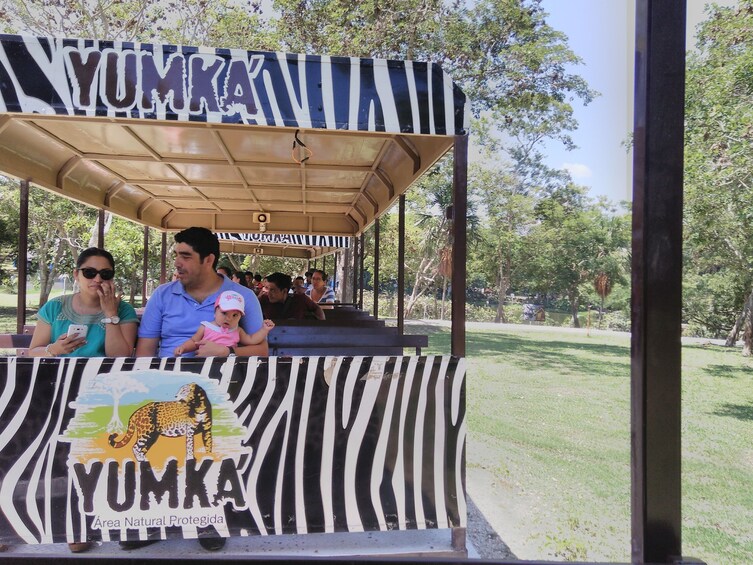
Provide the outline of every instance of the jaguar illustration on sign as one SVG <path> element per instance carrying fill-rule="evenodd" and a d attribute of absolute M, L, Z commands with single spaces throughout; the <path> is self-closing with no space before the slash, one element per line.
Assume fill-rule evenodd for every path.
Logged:
<path fill-rule="evenodd" d="M 197 537 L 199 528 L 213 526 L 221 535 L 228 535 L 223 506 L 229 502 L 236 510 L 245 509 L 246 492 L 240 470 L 250 457 L 251 449 L 242 447 L 244 429 L 237 422 L 226 394 L 218 389 L 216 382 L 195 374 L 149 370 L 138 372 L 107 373 L 83 380 L 78 398 L 72 405 L 77 410 L 62 438 L 71 444 L 68 463 L 82 514 L 92 518 L 90 528 L 94 530 L 119 530 L 122 539 L 128 529 L 140 529 L 149 527 L 182 528 L 182 537 Z"/>

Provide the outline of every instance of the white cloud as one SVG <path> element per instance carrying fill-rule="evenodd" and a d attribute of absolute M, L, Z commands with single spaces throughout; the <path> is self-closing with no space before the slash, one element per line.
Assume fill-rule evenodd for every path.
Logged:
<path fill-rule="evenodd" d="M 568 171 L 574 179 L 585 178 L 590 178 L 592 175 L 592 171 L 587 165 L 579 163 L 563 163 L 562 168 Z"/>

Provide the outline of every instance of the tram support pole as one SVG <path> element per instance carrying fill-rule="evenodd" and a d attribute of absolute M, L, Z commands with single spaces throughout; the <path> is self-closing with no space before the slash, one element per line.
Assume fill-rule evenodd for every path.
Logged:
<path fill-rule="evenodd" d="M 468 136 L 468 134 L 455 136 L 454 142 L 453 171 L 452 246 L 451 295 L 451 354 L 457 356 L 465 356 L 466 348 L 465 338 L 466 302 L 466 262 L 467 194 Z"/>
<path fill-rule="evenodd" d="M 636 0 L 635 96 L 633 182 L 631 340 L 631 469 L 632 563 L 674 563 L 681 555 L 681 381 L 682 231 L 686 1 L 682 0 Z"/>
<path fill-rule="evenodd" d="M 379 284 L 379 271 L 380 255 L 379 251 L 380 225 L 379 218 L 376 218 L 374 224 L 374 265 L 373 296 L 373 315 L 375 319 L 378 319 Z"/>
<path fill-rule="evenodd" d="M 20 191 L 19 198 L 19 232 L 17 265 L 18 277 L 17 314 L 17 334 L 23 333 L 23 329 L 26 322 L 27 270 L 28 260 L 28 235 L 29 213 L 29 182 L 26 180 L 21 180 L 19 186 Z"/>
<path fill-rule="evenodd" d="M 398 219 L 398 250 L 397 267 L 398 271 L 397 286 L 397 320 L 398 334 L 404 335 L 404 309 L 405 287 L 405 193 L 399 196 Z"/>

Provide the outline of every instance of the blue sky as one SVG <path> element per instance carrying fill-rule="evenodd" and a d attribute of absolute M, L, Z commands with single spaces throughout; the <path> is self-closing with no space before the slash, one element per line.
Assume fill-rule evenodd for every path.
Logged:
<path fill-rule="evenodd" d="M 580 126 L 573 136 L 578 149 L 568 152 L 559 144 L 548 144 L 547 150 L 549 166 L 569 169 L 575 182 L 590 187 L 591 196 L 604 195 L 614 202 L 631 199 L 631 158 L 621 145 L 632 128 L 632 91 L 634 16 L 634 0 L 543 0 L 542 6 L 549 13 L 548 24 L 567 35 L 571 49 L 583 59 L 584 64 L 573 69 L 587 81 L 591 87 L 602 95 L 586 107 L 578 104 L 574 109 Z M 693 44 L 692 30 L 703 17 L 705 0 L 688 0 L 688 25 L 690 36 L 687 41 L 689 49 Z M 735 0 L 715 0 L 719 4 L 727 5 L 736 4 Z"/>
<path fill-rule="evenodd" d="M 629 104 L 632 98 L 632 86 L 628 72 L 631 24 L 628 2 L 619 0 L 544 0 L 543 7 L 550 14 L 547 20 L 551 26 L 567 35 L 570 48 L 583 59 L 583 64 L 573 69 L 587 81 L 591 88 L 602 94 L 587 106 L 578 103 L 574 109 L 580 127 L 573 135 L 578 148 L 568 152 L 559 144 L 551 143 L 547 145 L 548 162 L 550 166 L 569 169 L 575 182 L 591 187 L 591 196 L 604 195 L 615 202 L 629 198 L 629 157 L 620 143 L 627 138 L 630 129 Z"/>

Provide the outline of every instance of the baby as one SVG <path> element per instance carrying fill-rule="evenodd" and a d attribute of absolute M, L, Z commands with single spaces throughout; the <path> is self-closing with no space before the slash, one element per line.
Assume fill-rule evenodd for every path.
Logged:
<path fill-rule="evenodd" d="M 255 345 L 264 342 L 269 332 L 276 325 L 270 320 L 264 320 L 262 327 L 251 335 L 247 334 L 238 324 L 244 312 L 245 304 L 243 296 L 233 291 L 225 291 L 219 295 L 215 303 L 215 312 L 214 323 L 204 321 L 194 335 L 181 345 L 175 348 L 174 355 L 178 357 L 185 353 L 196 351 L 203 342 L 211 341 L 229 347 L 233 347 L 237 345 Z"/>

